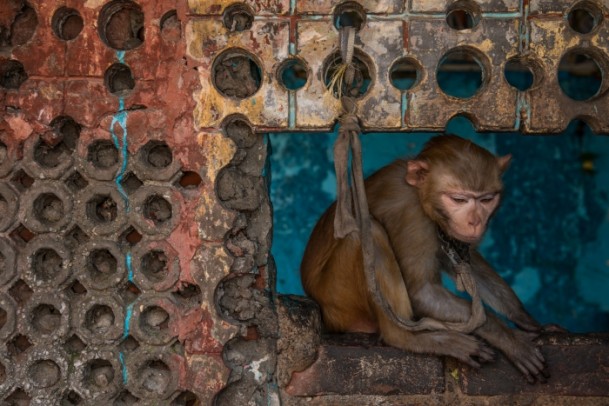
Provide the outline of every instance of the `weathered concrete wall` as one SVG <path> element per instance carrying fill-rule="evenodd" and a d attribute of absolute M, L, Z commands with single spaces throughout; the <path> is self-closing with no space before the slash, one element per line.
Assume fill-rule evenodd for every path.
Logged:
<path fill-rule="evenodd" d="M 607 10 L 606 2 L 484 0 L 480 1 L 360 1 L 364 23 L 355 38 L 356 62 L 370 82 L 358 98 L 361 123 L 366 130 L 440 131 L 454 115 L 467 115 L 481 131 L 521 131 L 527 133 L 560 132 L 575 118 L 583 118 L 598 132 L 609 132 L 608 119 L 597 113 L 608 108 L 607 81 L 602 81 L 597 91 L 583 99 L 573 98 L 562 76 L 571 74 L 575 65 L 583 64 L 575 75 L 604 76 L 609 66 Z M 329 130 L 340 112 L 340 101 L 326 89 L 338 46 L 337 20 L 341 15 L 341 1 L 298 0 L 245 1 L 237 13 L 244 22 L 234 25 L 232 2 L 213 0 L 190 0 L 190 6 L 194 16 L 187 28 L 188 53 L 201 63 L 202 91 L 197 99 L 196 119 L 202 127 L 217 127 L 226 116 L 236 113 L 245 114 L 254 126 L 275 131 Z M 470 61 L 466 67 L 480 72 L 480 86 L 466 97 L 447 93 L 438 78 L 439 68 L 447 59 L 457 64 Z M 505 80 L 504 73 L 509 68 L 529 72 L 534 79 L 525 92 Z M 292 88 L 282 74 L 290 61 L 302 67 L 298 77 L 305 82 L 300 88 Z M 393 80 L 401 75 L 414 75 L 414 84 L 407 89 L 400 86 Z M 573 17 L 572 12 L 586 14 L 583 19 Z M 448 64 L 448 71 L 456 66 Z M 244 85 L 235 86 L 235 80 Z"/>
<path fill-rule="evenodd" d="M 184 33 L 188 12 L 185 2 L 163 1 L 35 1 L 5 0 L 0 5 L 0 205 L 1 335 L 2 339 L 0 397 L 8 404 L 132 404 L 138 401 L 150 404 L 207 404 L 227 382 L 230 372 L 221 356 L 224 345 L 239 329 L 223 319 L 215 306 L 216 287 L 229 270 L 230 257 L 224 248 L 224 234 L 231 228 L 235 215 L 221 208 L 215 196 L 215 179 L 221 168 L 229 163 L 237 147 L 221 133 L 199 133 L 193 120 L 194 96 L 200 89 L 196 65 L 187 57 Z"/>

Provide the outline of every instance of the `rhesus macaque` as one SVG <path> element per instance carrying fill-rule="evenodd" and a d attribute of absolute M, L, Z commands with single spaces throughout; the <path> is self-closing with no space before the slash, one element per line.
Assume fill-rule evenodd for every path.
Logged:
<path fill-rule="evenodd" d="M 441 284 L 441 270 L 455 278 L 455 271 L 447 255 L 446 245 L 462 254 L 462 259 L 469 262 L 482 301 L 515 323 L 521 329 L 511 329 L 492 313 L 487 312 L 485 322 L 472 333 L 500 350 L 524 375 L 529 382 L 545 381 L 545 359 L 531 340 L 542 327 L 524 309 L 522 304 L 507 283 L 498 276 L 476 249 L 489 221 L 499 204 L 502 191 L 501 176 L 508 166 L 512 156 L 497 157 L 472 142 L 453 135 L 443 135 L 432 138 L 417 157 L 411 160 L 399 160 L 381 169 L 366 180 L 366 192 L 371 216 L 375 255 L 375 272 L 380 291 L 396 314 L 403 319 L 416 320 L 425 317 L 448 322 L 465 322 L 471 316 L 470 302 L 451 293 Z M 313 231 L 306 249 L 301 267 L 304 289 L 321 307 L 324 324 L 329 331 L 378 333 L 387 344 L 410 351 L 451 356 L 474 367 L 493 359 L 493 351 L 474 336 L 450 330 L 412 332 L 399 327 L 374 303 L 366 284 L 359 238 L 353 233 L 342 239 L 333 237 L 335 208 L 334 203 L 320 219 Z"/>

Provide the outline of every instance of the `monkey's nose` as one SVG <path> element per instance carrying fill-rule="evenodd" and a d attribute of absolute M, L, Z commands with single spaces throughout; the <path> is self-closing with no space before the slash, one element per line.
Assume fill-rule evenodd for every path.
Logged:
<path fill-rule="evenodd" d="M 480 225 L 482 221 L 480 217 L 476 215 L 469 217 L 469 219 L 468 224 L 473 227 L 475 228 L 479 226 Z"/>

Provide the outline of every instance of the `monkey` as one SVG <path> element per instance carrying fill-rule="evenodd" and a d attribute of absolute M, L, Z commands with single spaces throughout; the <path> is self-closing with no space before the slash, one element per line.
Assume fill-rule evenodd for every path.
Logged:
<path fill-rule="evenodd" d="M 322 215 L 312 232 L 301 263 L 301 278 L 305 292 L 319 304 L 325 328 L 330 332 L 351 332 L 378 333 L 386 344 L 413 352 L 450 356 L 475 368 L 494 359 L 494 352 L 487 344 L 501 351 L 530 383 L 545 382 L 548 376 L 544 357 L 532 341 L 543 328 L 526 310 L 512 289 L 493 269 L 476 249 L 491 218 L 498 208 L 503 190 L 502 176 L 511 162 L 511 155 L 498 157 L 470 141 L 454 135 L 444 134 L 430 139 L 414 159 L 398 160 L 380 169 L 364 181 L 371 219 L 375 258 L 374 269 L 380 292 L 397 315 L 406 320 L 416 320 L 426 317 L 448 322 L 465 322 L 471 315 L 470 301 L 455 295 L 442 285 L 440 272 L 445 271 L 454 280 L 456 272 L 448 256 L 446 246 L 468 261 L 482 301 L 515 324 L 517 328 L 511 328 L 494 313 L 485 310 L 487 320 L 470 334 L 449 330 L 408 331 L 393 322 L 373 300 L 366 284 L 361 246 L 358 234 L 354 232 L 339 240 L 333 237 L 336 202 Z"/>

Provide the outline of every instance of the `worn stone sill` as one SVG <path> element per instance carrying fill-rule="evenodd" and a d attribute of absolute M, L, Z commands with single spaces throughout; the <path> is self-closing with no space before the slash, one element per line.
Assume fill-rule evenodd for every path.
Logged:
<path fill-rule="evenodd" d="M 564 334 L 548 334 L 538 338 L 542 353 L 546 358 L 551 376 L 546 384 L 528 384 L 522 376 L 501 354 L 497 354 L 497 359 L 477 370 L 463 365 L 450 358 L 409 353 L 381 344 L 376 336 L 360 334 L 324 335 L 319 346 L 316 360 L 305 370 L 293 373 L 290 382 L 281 392 L 285 404 L 477 404 L 584 404 L 609 404 L 609 333 L 584 335 Z"/>

